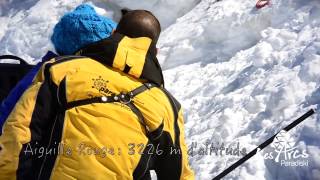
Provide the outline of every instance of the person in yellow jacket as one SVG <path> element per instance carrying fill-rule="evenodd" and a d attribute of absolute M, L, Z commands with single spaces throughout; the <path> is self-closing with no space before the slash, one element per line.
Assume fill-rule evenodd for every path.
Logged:
<path fill-rule="evenodd" d="M 103 38 L 76 50 L 72 56 L 59 56 L 44 64 L 38 73 L 33 82 L 20 99 L 4 124 L 0 138 L 0 179 L 37 179 L 41 180 L 48 179 L 60 180 L 69 179 L 75 179 L 86 180 L 91 179 L 103 180 L 151 179 L 149 170 L 155 170 L 158 180 L 194 179 L 194 175 L 188 163 L 187 148 L 185 141 L 183 116 L 180 104 L 164 87 L 164 82 L 161 68 L 156 58 L 156 44 L 161 30 L 160 23 L 151 12 L 143 10 L 133 10 L 125 14 L 120 21 L 114 33 L 109 38 Z M 99 29 L 95 26 L 97 19 L 89 23 L 90 28 L 81 21 L 71 24 L 63 22 L 66 27 L 76 26 L 80 30 L 87 31 L 89 36 L 95 36 Z M 79 13 L 71 17 L 76 20 Z M 88 20 L 87 13 L 84 19 Z M 79 43 L 84 39 L 80 38 Z"/>

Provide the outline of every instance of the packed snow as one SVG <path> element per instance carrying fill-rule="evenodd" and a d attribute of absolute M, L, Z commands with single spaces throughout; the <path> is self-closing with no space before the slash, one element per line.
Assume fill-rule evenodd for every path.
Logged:
<path fill-rule="evenodd" d="M 184 107 L 185 121 L 185 134 L 190 150 L 190 163 L 196 175 L 196 179 L 207 180 L 214 177 L 234 162 L 241 158 L 242 154 L 227 155 L 223 152 L 208 154 L 201 154 L 199 150 L 206 147 L 206 142 L 218 148 L 224 147 L 246 149 L 247 153 L 311 108 L 317 109 L 320 103 L 320 0 L 273 0 L 271 4 L 259 10 L 255 8 L 256 0 L 182 0 L 150 0 L 146 1 L 130 0 L 94 0 L 90 1 L 80 0 L 65 1 L 61 0 L 5 0 L 0 2 L 0 54 L 14 54 L 27 59 L 30 64 L 36 64 L 47 50 L 54 50 L 49 40 L 54 25 L 64 13 L 84 2 L 94 5 L 100 14 L 119 20 L 121 8 L 142 9 L 150 10 L 159 18 L 163 30 L 158 44 L 159 50 L 158 58 L 164 70 L 166 86 L 177 98 Z M 320 179 L 320 112 L 316 113 L 288 133 L 300 153 L 306 151 L 308 164 L 304 166 L 285 166 L 263 156 L 267 153 L 274 151 L 273 147 L 268 147 L 228 175 L 224 179 L 247 180 L 253 179 L 280 180 L 315 180 Z"/>

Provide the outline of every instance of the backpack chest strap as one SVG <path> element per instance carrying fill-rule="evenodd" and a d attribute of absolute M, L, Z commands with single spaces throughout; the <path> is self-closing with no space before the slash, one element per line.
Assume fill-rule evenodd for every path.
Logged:
<path fill-rule="evenodd" d="M 111 103 L 118 102 L 129 107 L 132 111 L 134 113 L 135 113 L 138 118 L 139 122 L 145 127 L 147 132 L 149 132 L 149 129 L 146 124 L 145 121 L 144 117 L 140 110 L 135 106 L 133 99 L 136 96 L 144 92 L 145 91 L 150 89 L 154 87 L 159 87 L 155 84 L 151 83 L 144 83 L 144 84 L 133 90 L 129 92 L 123 92 L 117 95 L 105 96 L 91 98 L 80 100 L 74 101 L 66 103 L 65 108 L 66 110 L 79 106 L 95 103 Z"/>

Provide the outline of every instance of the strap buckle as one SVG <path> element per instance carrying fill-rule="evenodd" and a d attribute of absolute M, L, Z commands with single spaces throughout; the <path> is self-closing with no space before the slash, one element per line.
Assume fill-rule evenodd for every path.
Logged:
<path fill-rule="evenodd" d="M 126 105 L 132 102 L 132 98 L 129 94 L 125 93 L 120 93 L 120 95 L 116 96 L 115 97 L 115 98 L 118 97 L 117 99 L 122 103 Z"/>

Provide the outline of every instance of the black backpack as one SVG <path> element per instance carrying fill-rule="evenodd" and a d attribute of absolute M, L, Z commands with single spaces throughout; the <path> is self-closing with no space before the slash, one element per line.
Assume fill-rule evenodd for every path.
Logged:
<path fill-rule="evenodd" d="M 16 60 L 20 61 L 20 64 L 2 63 L 0 63 L 0 102 L 5 99 L 10 92 L 23 77 L 30 71 L 33 66 L 34 65 L 30 65 L 24 60 L 23 59 L 13 55 L 2 55 L 1 57 L 0 55 L 0 59 L 9 59 Z"/>

